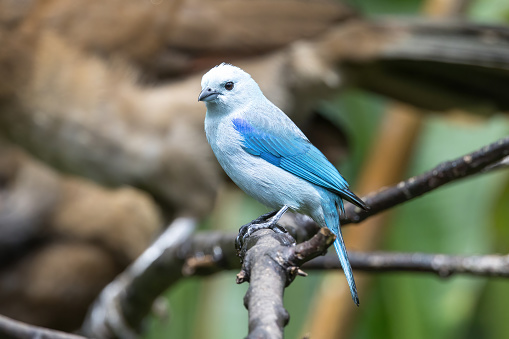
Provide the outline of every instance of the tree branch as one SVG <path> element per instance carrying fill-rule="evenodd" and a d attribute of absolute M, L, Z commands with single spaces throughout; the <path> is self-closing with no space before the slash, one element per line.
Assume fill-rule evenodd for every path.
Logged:
<path fill-rule="evenodd" d="M 141 330 L 142 320 L 150 312 L 153 302 L 166 288 L 182 278 L 182 268 L 185 258 L 181 257 L 178 252 L 179 246 L 188 240 L 195 228 L 196 220 L 191 218 L 178 218 L 166 230 L 137 260 L 103 290 L 101 294 L 92 306 L 82 327 L 82 332 L 92 337 L 107 338 L 136 338 Z"/>
<path fill-rule="evenodd" d="M 341 219 L 341 224 L 358 223 L 371 216 L 418 197 L 450 182 L 467 177 L 480 172 L 487 167 L 500 161 L 509 155 L 509 136 L 473 152 L 451 161 L 447 161 L 440 164 L 433 169 L 423 174 L 411 178 L 401 182 L 395 186 L 382 189 L 377 192 L 368 195 L 362 198 L 370 208 L 368 211 L 364 211 L 350 204 L 345 206 L 346 212 L 346 217 Z"/>
<path fill-rule="evenodd" d="M 468 256 L 437 254 L 415 253 L 373 252 L 358 252 L 352 251 L 348 253 L 352 267 L 357 270 L 367 271 L 388 272 L 398 272 L 402 271 L 413 272 L 428 272 L 435 273 L 442 277 L 448 277 L 454 274 L 467 274 L 480 276 L 497 277 L 509 277 L 509 255 L 486 255 Z M 302 268 L 309 269 L 335 269 L 341 267 L 335 256 L 323 256 L 315 259 L 305 264 Z"/>
<path fill-rule="evenodd" d="M 31 325 L 18 321 L 9 318 L 4 316 L 0 315 L 0 338 L 5 339 L 31 339 L 35 338 L 40 339 L 87 339 L 84 337 L 80 336 L 58 331 L 36 326 Z"/>
<path fill-rule="evenodd" d="M 283 305 L 283 298 L 284 288 L 292 282 L 297 275 L 306 275 L 299 268 L 303 263 L 324 253 L 333 242 L 335 238 L 332 232 L 327 229 L 323 228 L 311 239 L 295 246 L 294 239 L 287 234 L 275 233 L 269 230 L 261 230 L 250 236 L 244 246 L 247 250 L 241 253 L 245 253 L 242 268 L 237 277 L 237 283 L 249 281 L 250 285 L 244 299 L 244 304 L 249 312 L 249 333 L 248 338 L 283 338 L 283 330 L 289 320 L 289 316 Z"/>

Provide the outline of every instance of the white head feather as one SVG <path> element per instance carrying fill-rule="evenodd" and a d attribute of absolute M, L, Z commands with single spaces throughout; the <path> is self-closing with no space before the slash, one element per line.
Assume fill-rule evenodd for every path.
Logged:
<path fill-rule="evenodd" d="M 223 63 L 208 71 L 202 78 L 201 84 L 202 90 L 199 100 L 205 101 L 208 111 L 215 111 L 219 110 L 224 113 L 228 113 L 240 109 L 245 109 L 246 105 L 257 102 L 259 100 L 266 100 L 261 90 L 256 82 L 251 77 L 248 73 L 237 67 L 227 63 Z"/>

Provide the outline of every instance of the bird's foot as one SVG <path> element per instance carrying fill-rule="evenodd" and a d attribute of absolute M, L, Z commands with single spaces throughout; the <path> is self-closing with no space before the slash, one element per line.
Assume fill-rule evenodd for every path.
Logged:
<path fill-rule="evenodd" d="M 240 251 L 244 242 L 245 242 L 247 238 L 255 232 L 262 229 L 270 229 L 277 233 L 287 233 L 285 228 L 277 224 L 279 220 L 288 209 L 288 206 L 284 205 L 280 210 L 276 210 L 263 215 L 247 224 L 240 227 L 238 236 L 236 237 L 235 246 L 237 251 Z"/>

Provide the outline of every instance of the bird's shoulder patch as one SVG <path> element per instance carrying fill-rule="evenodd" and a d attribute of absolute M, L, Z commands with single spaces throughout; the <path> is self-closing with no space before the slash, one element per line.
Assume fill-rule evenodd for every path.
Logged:
<path fill-rule="evenodd" d="M 245 120 L 241 118 L 234 118 L 232 121 L 233 124 L 235 129 L 242 135 L 246 134 L 247 133 L 252 133 L 254 132 L 254 128 Z"/>
<path fill-rule="evenodd" d="M 272 152 L 268 147 L 269 146 L 266 142 L 270 136 L 258 130 L 245 120 L 240 118 L 236 118 L 232 120 L 234 128 L 238 131 L 241 136 L 243 140 L 242 146 L 245 151 L 252 155 L 261 157 L 263 159 L 274 165 L 279 166 L 281 161 L 280 154 Z"/>

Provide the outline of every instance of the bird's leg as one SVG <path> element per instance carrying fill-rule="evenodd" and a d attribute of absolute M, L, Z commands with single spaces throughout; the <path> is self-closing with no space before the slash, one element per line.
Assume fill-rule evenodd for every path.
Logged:
<path fill-rule="evenodd" d="M 247 224 L 243 225 L 239 230 L 239 233 L 236 239 L 235 244 L 237 250 L 241 249 L 242 245 L 248 236 L 261 229 L 270 229 L 277 233 L 287 233 L 287 231 L 281 226 L 277 224 L 278 221 L 289 208 L 286 204 L 280 210 L 276 210 L 263 215 Z"/>

